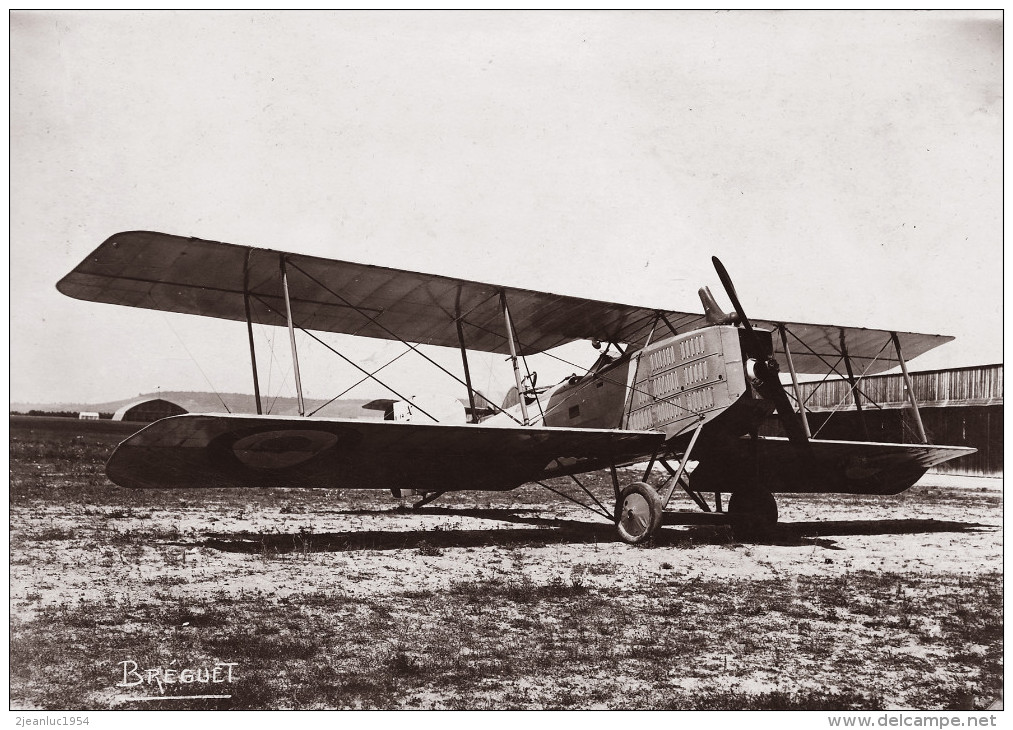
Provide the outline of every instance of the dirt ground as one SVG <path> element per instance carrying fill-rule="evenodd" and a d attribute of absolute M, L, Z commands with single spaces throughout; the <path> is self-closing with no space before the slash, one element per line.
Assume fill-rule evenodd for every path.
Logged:
<path fill-rule="evenodd" d="M 927 475 L 915 488 L 895 497 L 784 495 L 779 500 L 781 527 L 768 543 L 735 542 L 727 526 L 675 512 L 651 547 L 637 548 L 616 541 L 612 525 L 534 485 L 506 493 L 460 493 L 447 495 L 418 513 L 399 508 L 386 493 L 333 490 L 200 490 L 166 493 L 126 491 L 109 484 L 100 468 L 112 437 L 86 437 L 23 430 L 12 433 L 11 490 L 12 707 L 66 709 L 223 707 L 542 708 L 985 708 L 1000 695 L 1002 680 L 1002 481 Z M 611 489 L 605 476 L 587 480 L 606 505 Z M 227 664 L 229 681 L 202 680 Z"/>

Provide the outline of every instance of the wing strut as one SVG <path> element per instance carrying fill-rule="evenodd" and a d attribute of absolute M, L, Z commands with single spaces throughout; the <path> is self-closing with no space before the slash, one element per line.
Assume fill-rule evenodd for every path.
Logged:
<path fill-rule="evenodd" d="M 795 398 L 799 408 L 799 413 L 806 438 L 811 438 L 812 436 L 808 422 L 804 402 L 802 398 L 799 383 L 787 339 L 786 328 L 784 324 L 779 324 L 778 327 L 786 360 L 788 365 L 792 381 Z"/>
<path fill-rule="evenodd" d="M 672 325 L 664 314 L 659 311 L 657 314 L 665 324 L 672 333 L 673 337 L 679 334 L 678 330 Z"/>
<path fill-rule="evenodd" d="M 509 346 L 512 364 L 524 426 L 529 425 L 529 419 L 519 367 L 514 333 L 506 297 L 505 291 L 501 291 L 500 296 Z"/>
<path fill-rule="evenodd" d="M 859 391 L 846 345 L 845 332 L 843 328 L 840 331 L 840 346 L 844 361 L 848 380 L 851 387 L 852 394 L 865 440 L 867 441 L 871 440 L 869 434 L 863 410 Z"/>
<path fill-rule="evenodd" d="M 632 380 L 626 381 L 631 385 L 627 387 L 628 393 L 628 398 L 624 409 L 624 413 L 620 418 L 620 422 L 616 428 L 623 428 L 624 423 L 628 424 L 633 407 L 634 398 L 636 394 L 639 383 L 638 379 L 639 375 L 642 356 L 637 354 Z M 663 315 L 657 311 L 653 320 L 650 331 L 644 344 L 640 350 L 646 349 L 651 343 L 659 321 Z M 618 484 L 616 481 L 616 498 L 618 502 L 619 493 Z"/>
<path fill-rule="evenodd" d="M 254 249 L 249 248 L 245 257 L 244 270 L 244 287 L 243 291 L 245 312 L 250 350 L 254 390 L 257 414 L 262 415 L 262 406 L 257 365 L 253 330 L 249 297 L 249 270 L 250 258 Z"/>
<path fill-rule="evenodd" d="M 455 319 L 458 338 L 463 362 L 463 366 L 471 412 L 471 423 L 479 423 L 479 418 L 471 378 L 468 358 L 463 329 L 461 309 L 461 286 L 458 285 L 455 304 Z"/>
<path fill-rule="evenodd" d="M 294 376 L 297 393 L 298 410 L 300 416 L 305 416 L 305 408 L 300 374 L 291 304 L 289 290 L 285 254 L 279 256 L 284 297 L 286 308 L 286 315 L 293 360 Z"/>
<path fill-rule="evenodd" d="M 907 393 L 915 417 L 915 421 L 919 437 L 923 444 L 929 443 L 920 415 L 915 395 L 912 381 L 907 368 L 906 363 L 901 351 L 901 347 L 898 336 L 896 332 L 892 332 L 891 334 L 901 367 Z"/>

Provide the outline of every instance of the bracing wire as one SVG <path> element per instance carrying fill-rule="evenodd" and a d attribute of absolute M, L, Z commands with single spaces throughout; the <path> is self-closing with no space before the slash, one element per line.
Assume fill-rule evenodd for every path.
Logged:
<path fill-rule="evenodd" d="M 413 407 L 437 423 L 440 421 L 420 406 L 368 372 L 363 368 L 318 337 L 311 332 L 299 327 L 300 330 L 351 365 L 365 374 L 370 378 L 389 390 L 400 399 L 412 404 Z"/>
<path fill-rule="evenodd" d="M 260 325 L 261 329 L 261 333 L 264 339 L 267 343 L 268 351 L 270 355 L 268 362 L 268 372 L 266 393 L 269 397 L 271 390 L 271 383 L 274 363 L 276 359 L 274 351 L 273 338 L 269 336 L 264 326 Z M 267 413 L 270 414 L 270 408 L 268 408 Z"/>
<path fill-rule="evenodd" d="M 378 378 L 369 374 L 369 372 L 320 338 L 315 335 L 311 332 L 298 325 L 293 325 L 316 342 L 317 342 L 349 364 L 372 379 L 402 400 L 412 403 L 411 399 L 407 398 Z M 435 422 L 440 421 L 415 403 L 414 407 Z M 272 312 L 277 313 L 270 305 L 254 295 L 254 297 Z"/>
<path fill-rule="evenodd" d="M 834 365 L 830 365 L 828 361 L 808 344 L 802 340 L 789 329 L 785 330 L 797 341 L 839 377 L 844 379 L 845 375 L 840 372 L 836 366 L 844 359 L 843 354 L 839 357 Z M 868 369 L 868 366 L 861 376 L 856 381 L 856 391 L 872 403 L 873 401 L 859 388 L 857 388 L 857 382 L 861 381 Z M 876 356 L 873 358 L 872 363 L 876 360 L 889 343 L 889 341 L 880 348 Z"/>
<path fill-rule="evenodd" d="M 467 383 L 442 365 L 434 360 L 419 349 L 419 345 L 413 345 L 409 343 L 390 329 L 378 321 L 378 316 L 371 316 L 326 285 L 293 262 L 290 265 L 316 284 L 368 320 L 368 323 L 377 327 L 385 332 L 395 339 L 407 345 L 421 357 L 449 376 L 458 383 L 467 387 Z M 306 330 L 301 327 L 299 328 L 343 358 L 345 357 L 324 343 Z M 506 414 L 519 423 L 514 417 L 502 408 L 497 408 L 494 403 L 489 405 Z M 358 368 L 352 361 L 348 360 L 350 364 Z M 380 383 L 386 387 L 394 392 L 390 387 Z"/>
<path fill-rule="evenodd" d="M 878 359 L 880 354 L 885 350 L 890 341 L 889 339 L 866 366 L 864 370 L 856 380 L 854 386 L 850 387 L 829 415 L 812 436 L 813 439 L 818 435 L 832 418 L 843 409 L 841 407 L 850 394 L 854 400 L 858 397 L 855 393 L 859 393 L 865 397 L 866 401 L 881 411 L 883 407 L 858 388 L 858 385 Z"/>
<path fill-rule="evenodd" d="M 534 483 L 563 498 L 586 509 L 591 512 L 605 518 L 606 520 L 613 521 L 613 516 L 608 514 L 607 511 L 599 511 L 595 508 L 580 501 L 563 492 L 553 488 L 541 481 L 535 481 Z"/>
<path fill-rule="evenodd" d="M 191 352 L 184 341 L 172 325 L 168 318 L 162 310 L 157 307 L 153 306 L 151 308 L 159 312 L 166 324 L 176 337 L 179 343 L 203 377 L 205 381 L 215 395 L 222 404 L 226 411 L 231 414 L 231 411 L 219 392 Z"/>
<path fill-rule="evenodd" d="M 278 392 L 270 402 L 267 409 L 267 414 L 270 415 L 274 409 L 278 399 L 282 397 L 282 393 L 286 384 L 287 384 L 289 375 L 291 374 L 291 366 L 289 366 L 279 386 Z"/>
<path fill-rule="evenodd" d="M 323 288 L 345 304 L 358 312 L 373 324 L 382 329 L 393 337 L 407 346 L 413 351 L 461 384 L 467 386 L 465 382 L 420 350 L 420 344 L 413 345 L 397 335 L 388 328 L 376 321 L 375 317 L 370 316 L 299 267 L 292 262 L 292 267 L 302 273 L 315 283 Z M 411 402 L 410 400 L 399 394 L 391 387 L 379 379 L 369 375 L 367 371 L 303 327 L 295 325 L 300 330 L 360 371 L 402 399 Z M 490 406 L 496 410 L 507 415 L 516 422 L 521 423 L 518 419 L 504 409 L 490 402 Z M 256 295 L 251 295 L 259 302 L 275 314 L 280 314 L 266 302 Z M 417 405 L 415 407 L 429 417 L 439 422 Z"/>
<path fill-rule="evenodd" d="M 265 390 L 265 400 L 268 401 L 266 409 L 266 416 L 271 414 L 277 401 L 280 397 L 291 373 L 291 363 L 285 368 L 279 388 L 278 393 L 271 399 L 271 381 L 273 373 L 273 365 L 277 363 L 280 370 L 282 367 L 282 362 L 278 361 L 274 346 L 274 339 L 268 332 L 267 327 L 261 324 L 261 332 L 267 344 L 270 355 L 269 363 L 267 386 Z"/>
<path fill-rule="evenodd" d="M 333 397 L 307 415 L 312 416 L 325 407 L 329 405 L 363 383 L 372 378 L 379 372 L 404 356 L 413 351 L 409 348 L 388 361 L 378 368 L 359 380 L 355 383 Z"/>
<path fill-rule="evenodd" d="M 603 512 L 608 513 L 607 509 L 595 496 L 576 476 L 571 474 L 570 477 L 572 481 L 578 485 L 595 503 Z"/>

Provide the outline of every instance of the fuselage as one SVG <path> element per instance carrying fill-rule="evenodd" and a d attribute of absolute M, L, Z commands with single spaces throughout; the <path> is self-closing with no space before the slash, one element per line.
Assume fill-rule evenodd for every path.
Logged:
<path fill-rule="evenodd" d="M 699 425 L 713 423 L 721 428 L 708 427 L 708 438 L 735 438 L 756 428 L 772 408 L 751 389 L 747 372 L 748 354 L 744 350 L 738 329 L 731 325 L 716 325 L 661 339 L 635 352 L 628 351 L 615 359 L 603 354 L 584 376 L 575 375 L 541 392 L 525 394 L 530 424 L 557 427 L 663 431 L 674 445 L 691 434 Z M 482 422 L 487 425 L 514 425 L 522 415 L 518 404 Z"/>

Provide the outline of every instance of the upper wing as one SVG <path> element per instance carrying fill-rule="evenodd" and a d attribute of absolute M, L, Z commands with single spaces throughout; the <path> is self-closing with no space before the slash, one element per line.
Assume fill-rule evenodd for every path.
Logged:
<path fill-rule="evenodd" d="M 287 260 L 294 324 L 305 329 L 453 347 L 458 347 L 457 318 L 461 320 L 468 349 L 509 354 L 500 296 L 504 292 L 522 352 L 531 355 L 579 339 L 597 338 L 603 341 L 637 342 L 647 337 L 654 318 L 654 310 L 387 268 L 149 232 L 130 232 L 113 235 L 56 285 L 61 292 L 80 299 L 243 321 L 245 317 L 244 287 L 250 294 L 252 320 L 263 324 L 286 325 L 280 270 L 281 255 Z M 688 328 L 704 318 L 700 315 L 678 315 L 676 325 Z"/>
<path fill-rule="evenodd" d="M 426 491 L 474 490 L 506 490 L 545 476 L 588 471 L 647 458 L 661 445 L 665 435 L 655 432 L 523 427 L 462 426 L 390 421 L 234 415 L 182 415 L 157 421 L 120 444 L 105 468 L 110 480 L 124 487 L 278 487 L 411 488 Z"/>
<path fill-rule="evenodd" d="M 750 319 L 753 325 L 776 330 L 781 324 L 785 327 L 788 346 L 796 372 L 806 374 L 842 373 L 840 362 L 845 349 L 858 377 L 880 373 L 900 365 L 892 339 L 893 331 L 862 328 Z M 907 361 L 955 338 L 949 336 L 902 332 L 896 332 L 903 355 Z M 773 337 L 775 353 L 781 356 L 784 364 L 784 348 L 779 334 L 775 332 Z M 840 340 L 844 334 L 844 346 Z"/>
<path fill-rule="evenodd" d="M 453 347 L 459 346 L 457 320 L 462 322 L 465 343 L 469 349 L 507 354 L 509 350 L 499 295 L 505 294 L 522 354 L 538 353 L 575 340 L 588 339 L 639 344 L 646 340 L 660 312 L 680 333 L 707 325 L 704 314 L 660 310 L 499 286 L 472 281 L 151 232 L 129 232 L 113 235 L 56 285 L 61 292 L 80 299 L 244 321 L 248 291 L 253 322 L 285 326 L 280 269 L 281 256 L 287 261 L 294 323 L 300 328 Z M 798 373 L 829 373 L 839 354 L 839 326 L 784 323 L 796 337 L 790 343 Z M 849 354 L 862 373 L 873 374 L 897 365 L 892 349 L 880 347 L 891 335 L 886 331 L 844 327 Z M 942 336 L 898 332 L 905 357 L 910 359 L 953 338 Z"/>

